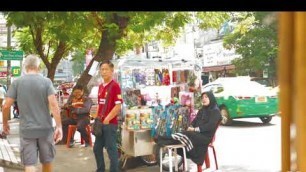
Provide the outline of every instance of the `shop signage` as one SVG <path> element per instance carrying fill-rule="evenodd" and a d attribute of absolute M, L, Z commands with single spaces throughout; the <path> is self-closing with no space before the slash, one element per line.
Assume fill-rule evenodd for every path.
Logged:
<path fill-rule="evenodd" d="M 5 71 L 0 71 L 0 77 L 6 77 L 7 76 L 7 72 Z"/>
<path fill-rule="evenodd" d="M 23 58 L 23 51 L 14 51 L 4 50 L 0 50 L 0 60 L 22 60 Z"/>
<path fill-rule="evenodd" d="M 12 69 L 12 75 L 15 76 L 20 76 L 21 74 L 21 70 L 19 66 L 13 66 Z"/>
<path fill-rule="evenodd" d="M 236 54 L 234 49 L 229 50 L 224 48 L 223 46 L 223 42 L 222 41 L 218 41 L 210 44 L 204 45 L 203 50 L 203 66 L 206 67 L 211 66 L 230 65 L 232 60 L 241 56 L 237 54 Z"/>

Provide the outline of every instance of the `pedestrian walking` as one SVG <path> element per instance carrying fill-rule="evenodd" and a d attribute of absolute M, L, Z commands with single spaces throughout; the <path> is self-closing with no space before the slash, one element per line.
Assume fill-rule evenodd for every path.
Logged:
<path fill-rule="evenodd" d="M 103 151 L 104 147 L 106 148 L 110 161 L 110 172 L 118 172 L 118 168 L 119 164 L 117 146 L 117 134 L 118 122 L 117 117 L 121 110 L 122 98 L 121 94 L 121 90 L 119 84 L 113 80 L 114 66 L 111 61 L 105 61 L 100 64 L 100 74 L 103 79 L 103 83 L 99 85 L 98 96 L 98 108 L 97 110 L 98 114 L 97 116 L 103 124 L 102 129 L 102 135 L 96 137 L 93 149 L 96 161 L 97 168 L 96 172 L 105 172 L 105 165 Z"/>
<path fill-rule="evenodd" d="M 35 166 L 39 157 L 43 172 L 52 172 L 52 162 L 55 156 L 55 143 L 59 142 L 62 138 L 62 127 L 59 107 L 55 96 L 56 92 L 50 79 L 42 76 L 39 72 L 40 59 L 35 55 L 28 55 L 24 60 L 24 66 L 26 71 L 25 75 L 13 81 L 5 97 L 5 102 L 2 109 L 3 117 L 3 129 L 6 134 L 9 134 L 10 130 L 8 122 L 10 108 L 17 100 L 20 116 L 20 154 L 21 162 L 24 166 L 26 172 L 36 171 Z M 50 109 L 56 124 L 55 130 L 52 124 L 52 118 L 50 113 Z"/>

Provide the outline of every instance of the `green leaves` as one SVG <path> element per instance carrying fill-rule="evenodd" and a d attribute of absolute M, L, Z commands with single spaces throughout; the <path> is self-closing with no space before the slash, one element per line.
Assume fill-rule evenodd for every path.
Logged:
<path fill-rule="evenodd" d="M 145 43 L 155 40 L 155 41 L 159 41 L 166 47 L 174 44 L 176 39 L 180 34 L 185 25 L 191 20 L 191 14 L 188 12 L 134 12 L 129 14 L 130 19 L 129 24 L 125 32 L 127 36 L 120 38 L 123 40 L 117 42 L 117 46 L 116 52 L 119 54 L 124 54 L 124 50 L 125 51 L 129 50 L 127 48 L 133 45 L 133 48 L 141 46 L 144 46 Z"/>
<path fill-rule="evenodd" d="M 203 30 L 211 28 L 215 28 L 219 29 L 222 24 L 226 21 L 230 19 L 230 13 L 228 12 L 198 12 L 195 17 L 198 19 L 199 24 L 199 28 L 203 29 Z"/>
<path fill-rule="evenodd" d="M 261 71 L 268 66 L 270 71 L 275 71 L 276 67 L 274 62 L 277 56 L 278 45 L 277 34 L 277 21 L 271 17 L 269 23 L 265 22 L 267 16 L 273 17 L 273 13 L 269 12 L 256 12 L 254 13 L 244 13 L 237 15 L 235 19 L 237 23 L 236 27 L 233 33 L 225 36 L 224 39 L 224 47 L 229 49 L 235 47 L 236 53 L 241 54 L 242 58 L 234 60 L 233 63 L 236 67 L 236 71 L 237 70 L 241 72 L 249 70 L 252 71 Z M 276 74 L 275 72 L 271 73 L 274 77 Z M 246 74 L 246 72 L 243 73 Z"/>
<path fill-rule="evenodd" d="M 160 41 L 164 47 L 174 45 L 176 40 L 180 35 L 187 24 L 199 25 L 201 29 L 214 28 L 220 28 L 221 24 L 230 19 L 232 13 L 226 12 L 170 12 L 166 11 L 152 12 L 99 12 L 91 11 L 89 12 L 5 12 L 6 16 L 10 24 L 14 24 L 19 30 L 14 34 L 19 40 L 21 48 L 27 53 L 36 53 L 40 55 L 48 69 L 55 68 L 61 59 L 70 54 L 76 51 L 83 52 L 88 48 L 93 48 L 97 50 L 97 54 L 99 54 L 99 58 L 111 58 L 114 48 L 117 55 L 122 55 L 128 51 L 136 48 L 143 47 L 147 43 L 151 41 Z M 240 32 L 229 40 L 236 38 L 242 33 Z M 246 12 L 242 17 L 248 16 Z M 228 46 L 236 46 L 233 43 Z M 244 30 L 242 27 L 240 30 Z"/>
<path fill-rule="evenodd" d="M 85 59 L 85 52 L 83 51 L 76 51 L 72 56 L 72 60 L 71 60 L 73 63 L 72 67 L 73 73 L 74 77 L 75 76 L 82 73 L 84 69 Z"/>

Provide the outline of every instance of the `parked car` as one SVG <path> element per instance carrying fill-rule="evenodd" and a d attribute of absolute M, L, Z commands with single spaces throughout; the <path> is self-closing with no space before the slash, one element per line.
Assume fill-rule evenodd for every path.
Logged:
<path fill-rule="evenodd" d="M 280 90 L 279 85 L 278 85 L 274 87 L 270 90 L 276 94 L 280 94 L 279 93 Z"/>
<path fill-rule="evenodd" d="M 213 91 L 222 114 L 223 119 L 221 123 L 224 125 L 230 125 L 233 119 L 238 118 L 244 118 L 259 117 L 263 123 L 269 123 L 274 115 L 278 113 L 278 98 L 277 94 L 267 87 L 258 83 L 259 82 L 252 81 L 247 77 L 228 77 L 226 78 L 220 78 L 203 86 L 202 91 Z"/>

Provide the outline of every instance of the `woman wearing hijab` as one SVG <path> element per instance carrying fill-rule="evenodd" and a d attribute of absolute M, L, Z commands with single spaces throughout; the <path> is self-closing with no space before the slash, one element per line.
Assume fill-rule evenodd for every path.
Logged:
<path fill-rule="evenodd" d="M 221 121 L 222 117 L 215 98 L 212 92 L 204 92 L 201 96 L 203 105 L 192 122 L 190 126 L 186 131 L 179 133 L 172 134 L 170 137 L 166 136 L 158 136 L 157 141 L 158 146 L 170 145 L 175 144 L 182 144 L 186 145 L 187 157 L 188 158 L 198 165 L 202 165 L 204 161 L 207 150 L 209 144 L 212 140 L 219 123 Z M 182 149 L 178 149 L 178 154 L 181 155 L 183 154 Z"/>

